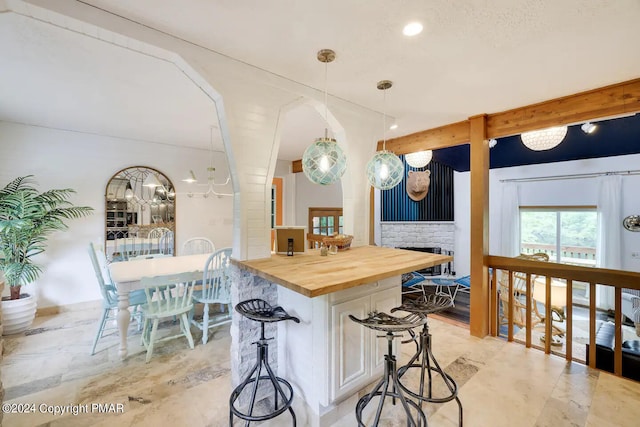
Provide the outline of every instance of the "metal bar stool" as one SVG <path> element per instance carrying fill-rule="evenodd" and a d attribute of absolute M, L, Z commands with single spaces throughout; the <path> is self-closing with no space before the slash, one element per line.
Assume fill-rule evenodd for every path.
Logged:
<path fill-rule="evenodd" d="M 426 322 L 426 317 L 418 314 L 410 314 L 401 318 L 391 316 L 385 313 L 373 312 L 365 319 L 359 319 L 349 314 L 350 319 L 368 328 L 386 332 L 385 335 L 377 336 L 386 338 L 388 343 L 388 351 L 385 357 L 385 365 L 383 377 L 371 391 L 360 399 L 356 405 L 356 416 L 359 427 L 365 426 L 362 420 L 362 411 L 374 396 L 381 396 L 372 426 L 378 425 L 386 397 L 392 397 L 395 405 L 395 398 L 399 399 L 406 413 L 408 426 L 415 427 L 427 426 L 426 418 L 420 407 L 414 402 L 406 398 L 399 384 L 396 366 L 396 359 L 392 347 L 393 339 L 402 335 L 394 335 L 394 332 L 403 332 L 422 325 Z M 415 419 L 411 411 L 412 407 L 416 414 Z M 391 391 L 388 390 L 391 384 Z"/>
<path fill-rule="evenodd" d="M 432 350 L 432 342 L 427 321 L 427 314 L 437 312 L 453 306 L 453 301 L 449 296 L 440 294 L 431 294 L 406 302 L 400 306 L 392 309 L 392 313 L 400 310 L 424 316 L 425 322 L 419 336 L 414 338 L 416 345 L 416 351 L 407 364 L 399 368 L 397 376 L 400 380 L 411 368 L 420 368 L 420 385 L 417 393 L 410 390 L 399 380 L 398 382 L 401 389 L 409 395 L 418 400 L 420 408 L 422 408 L 422 402 L 443 403 L 456 399 L 459 409 L 459 426 L 463 426 L 463 408 L 458 396 L 458 388 L 454 379 L 441 368 L 434 356 Z M 438 374 L 451 394 L 443 397 L 433 397 L 433 382 L 432 371 Z M 425 396 L 425 373 L 427 377 L 427 392 Z"/>
<path fill-rule="evenodd" d="M 259 341 L 252 343 L 257 345 L 257 361 L 243 382 L 232 391 L 230 398 L 230 426 L 233 427 L 233 416 L 235 415 L 246 421 L 245 426 L 249 426 L 251 421 L 262 421 L 274 418 L 287 410 L 291 413 L 294 427 L 296 426 L 296 415 L 291 407 L 293 399 L 293 389 L 289 382 L 275 375 L 268 362 L 268 340 L 265 336 L 265 323 L 292 320 L 297 323 L 301 322 L 297 317 L 291 316 L 280 306 L 273 307 L 263 300 L 259 299 L 252 299 L 241 302 L 235 306 L 236 311 L 247 318 L 261 323 L 261 335 Z M 274 411 L 259 415 L 253 415 L 255 402 L 260 381 L 266 381 L 272 384 L 274 389 Z M 241 412 L 235 404 L 245 387 L 253 383 L 248 413 Z M 267 374 L 261 375 L 263 365 Z M 278 405 L 278 395 L 281 400 L 281 406 Z M 286 394 L 281 384 L 288 390 Z"/>

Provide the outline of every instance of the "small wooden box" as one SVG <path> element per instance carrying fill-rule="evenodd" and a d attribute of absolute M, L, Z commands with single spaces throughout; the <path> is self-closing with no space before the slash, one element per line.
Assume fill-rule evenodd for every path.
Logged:
<path fill-rule="evenodd" d="M 304 253 L 307 246 L 307 241 L 306 237 L 307 233 L 307 227 L 301 226 L 292 226 L 288 227 L 285 226 L 281 227 L 275 227 L 275 249 L 277 254 L 287 254 L 288 244 L 288 239 L 293 238 L 293 253 Z"/>

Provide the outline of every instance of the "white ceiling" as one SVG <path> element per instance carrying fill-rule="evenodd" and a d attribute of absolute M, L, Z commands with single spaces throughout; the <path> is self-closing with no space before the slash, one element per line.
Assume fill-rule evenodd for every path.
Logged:
<path fill-rule="evenodd" d="M 399 129 L 386 133 L 389 138 L 458 121 L 479 113 L 491 113 L 640 77 L 640 57 L 636 46 L 640 36 L 640 0 L 470 0 L 464 1 L 426 0 L 246 0 L 241 2 L 230 0 L 87 0 L 81 2 L 121 16 L 320 90 L 324 90 L 324 65 L 317 61 L 316 52 L 324 47 L 335 50 L 338 58 L 328 66 L 328 93 L 375 110 L 383 110 L 382 97 L 375 84 L 384 78 L 395 82 L 386 99 L 386 113 L 398 119 Z M 213 103 L 172 65 L 47 24 L 11 14 L 0 14 L 0 119 L 171 144 L 208 148 L 210 125 L 216 121 Z M 290 160 L 300 158 L 305 147 L 323 132 L 322 117 L 308 108 L 292 113 L 285 128 L 279 158 Z M 412 39 L 400 33 L 405 23 L 416 20 L 422 22 L 426 30 Z"/>

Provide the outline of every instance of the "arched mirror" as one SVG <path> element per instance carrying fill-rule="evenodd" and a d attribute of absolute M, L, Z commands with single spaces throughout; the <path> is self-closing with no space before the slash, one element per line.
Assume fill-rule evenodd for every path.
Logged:
<path fill-rule="evenodd" d="M 105 193 L 106 209 L 105 252 L 109 261 L 119 261 L 162 256 L 172 256 L 175 252 L 175 187 L 168 177 L 158 170 L 148 167 L 136 166 L 124 169 L 116 173 L 108 182 Z"/>

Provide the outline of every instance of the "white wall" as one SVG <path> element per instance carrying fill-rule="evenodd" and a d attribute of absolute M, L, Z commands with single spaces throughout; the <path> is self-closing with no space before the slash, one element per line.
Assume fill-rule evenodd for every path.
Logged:
<path fill-rule="evenodd" d="M 91 217 L 68 221 L 69 230 L 52 234 L 46 253 L 37 257 L 37 262 L 43 266 L 43 273 L 36 283 L 27 287 L 27 291 L 38 295 L 38 307 L 56 306 L 101 299 L 87 251 L 89 241 L 104 243 L 105 223 L 105 187 L 112 175 L 123 168 L 138 165 L 155 167 L 172 180 L 178 193 L 176 199 L 176 235 L 178 248 L 189 237 L 204 236 L 213 240 L 217 247 L 231 246 L 232 240 L 232 197 L 187 198 L 186 194 L 190 185 L 181 181 L 191 168 L 199 175 L 205 175 L 210 156 L 201 150 L 182 148 L 165 145 L 42 128 L 4 122 L 0 122 L 0 185 L 4 185 L 16 177 L 34 174 L 41 190 L 72 187 L 77 192 L 71 200 L 74 204 L 91 206 L 96 210 Z M 223 180 L 228 170 L 224 153 L 215 153 L 216 178 Z"/>
<path fill-rule="evenodd" d="M 283 177 L 287 175 L 291 172 L 291 168 L 292 162 L 283 160 L 277 160 L 274 175 L 274 177 Z"/>
<path fill-rule="evenodd" d="M 290 173 L 291 169 L 291 161 L 286 161 L 278 160 L 276 164 L 275 176 L 283 178 L 283 205 L 284 212 L 283 225 L 292 226 L 308 226 L 308 211 L 309 207 L 342 207 L 342 189 L 340 181 L 332 185 L 327 186 L 323 186 L 311 183 L 302 172 L 298 173 Z"/>
<path fill-rule="evenodd" d="M 302 172 L 295 174 L 295 200 L 296 198 L 295 224 L 288 225 L 308 226 L 308 211 L 309 207 L 343 207 L 343 195 L 342 193 L 341 180 L 331 185 L 325 186 L 312 183 Z"/>
<path fill-rule="evenodd" d="M 628 155 L 597 159 L 593 159 L 496 169 L 490 170 L 490 254 L 498 255 L 501 241 L 500 218 L 501 195 L 502 185 L 499 180 L 573 174 L 596 173 L 613 171 L 636 170 L 640 164 L 640 155 Z M 568 179 L 538 182 L 519 183 L 520 193 L 520 204 L 529 206 L 597 205 L 597 178 L 587 179 Z M 457 271 L 468 271 L 469 261 L 470 212 L 469 181 L 470 172 L 455 173 L 455 211 L 456 233 L 455 263 Z M 623 176 L 623 217 L 634 214 L 640 214 L 640 199 L 637 192 L 640 187 L 640 175 Z M 640 252 L 640 233 L 623 230 L 622 235 L 622 269 L 632 271 L 640 271 L 640 259 L 631 259 L 631 252 Z M 620 219 L 621 228 L 623 218 Z"/>

